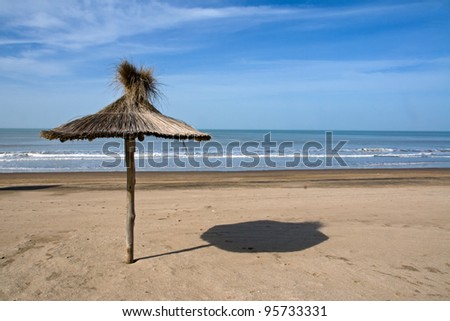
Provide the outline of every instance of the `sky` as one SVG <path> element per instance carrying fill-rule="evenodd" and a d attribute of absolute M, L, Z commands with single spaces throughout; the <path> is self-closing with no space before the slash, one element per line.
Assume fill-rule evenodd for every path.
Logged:
<path fill-rule="evenodd" d="M 154 104 L 162 112 L 201 129 L 282 129 L 315 130 L 450 130 L 450 1 L 437 0 L 419 1 L 239 1 L 235 0 L 187 1 L 128 1 L 118 0 L 78 1 L 0 0 L 0 128 L 52 128 L 81 116 L 94 113 L 120 97 L 123 92 L 113 83 L 116 65 L 124 58 L 140 66 L 152 67 L 164 96 Z"/>

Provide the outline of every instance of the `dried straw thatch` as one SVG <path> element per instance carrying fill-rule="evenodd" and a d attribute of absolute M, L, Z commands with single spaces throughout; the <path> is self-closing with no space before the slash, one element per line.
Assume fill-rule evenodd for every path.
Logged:
<path fill-rule="evenodd" d="M 152 74 L 152 69 L 138 68 L 124 60 L 118 67 L 116 78 L 124 87 L 125 91 L 123 96 L 95 114 L 83 117 L 62 125 L 52 130 L 42 131 L 41 136 L 48 139 L 58 139 L 62 142 L 69 140 L 104 138 L 108 137 L 127 138 L 138 138 L 142 141 L 145 135 L 151 135 L 164 138 L 207 140 L 211 138 L 208 134 L 200 132 L 182 121 L 163 115 L 150 102 L 159 95 L 156 81 Z"/>

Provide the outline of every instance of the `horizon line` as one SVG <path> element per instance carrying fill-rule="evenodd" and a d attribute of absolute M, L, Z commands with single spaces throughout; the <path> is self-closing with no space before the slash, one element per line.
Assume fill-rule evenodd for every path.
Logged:
<path fill-rule="evenodd" d="M 335 132 L 356 131 L 363 132 L 428 132 L 432 133 L 439 132 L 443 132 L 450 133 L 450 129 L 442 130 L 429 130 L 407 129 L 346 129 L 281 129 L 271 128 L 273 129 L 265 128 L 253 128 L 249 129 L 239 128 L 199 128 L 199 130 L 206 131 L 212 130 L 213 131 L 302 131 L 309 132 L 313 131 L 318 132 L 324 132 L 328 131 Z M 44 127 L 0 127 L 0 130 L 20 130 L 24 129 L 33 130 L 46 130 L 50 128 Z M 146 136 L 152 136 L 151 134 Z"/>

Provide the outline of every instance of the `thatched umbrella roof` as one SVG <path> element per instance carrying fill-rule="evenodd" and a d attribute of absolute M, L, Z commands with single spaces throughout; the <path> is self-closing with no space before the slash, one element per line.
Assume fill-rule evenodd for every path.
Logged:
<path fill-rule="evenodd" d="M 179 120 L 163 115 L 152 105 L 151 100 L 158 96 L 157 83 L 152 74 L 152 69 L 138 68 L 124 60 L 119 66 L 117 72 L 117 80 L 122 83 L 125 89 L 124 95 L 98 112 L 69 122 L 51 130 L 41 132 L 41 136 L 48 139 L 58 139 L 62 142 L 69 140 L 77 140 L 113 137 L 122 138 L 129 137 L 143 139 L 145 135 L 150 135 L 164 138 L 210 140 L 210 135 L 199 131 Z"/>

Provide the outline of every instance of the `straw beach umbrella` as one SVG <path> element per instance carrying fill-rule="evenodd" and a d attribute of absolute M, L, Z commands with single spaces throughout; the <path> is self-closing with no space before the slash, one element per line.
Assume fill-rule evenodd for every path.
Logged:
<path fill-rule="evenodd" d="M 127 189 L 126 262 L 131 264 L 134 260 L 134 229 L 135 213 L 134 200 L 135 172 L 134 155 L 136 138 L 142 141 L 145 135 L 150 135 L 163 138 L 207 140 L 211 138 L 209 134 L 203 133 L 180 121 L 162 114 L 153 106 L 152 102 L 158 95 L 157 83 L 152 74 L 152 70 L 143 67 L 137 68 L 125 60 L 118 65 L 116 78 L 124 86 L 124 95 L 98 112 L 75 120 L 48 131 L 42 131 L 41 136 L 47 139 L 58 139 L 62 142 L 69 140 L 77 140 L 114 137 L 125 139 L 125 158 L 127 169 Z"/>

